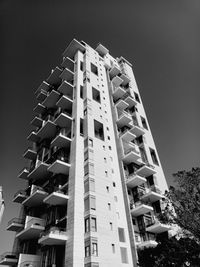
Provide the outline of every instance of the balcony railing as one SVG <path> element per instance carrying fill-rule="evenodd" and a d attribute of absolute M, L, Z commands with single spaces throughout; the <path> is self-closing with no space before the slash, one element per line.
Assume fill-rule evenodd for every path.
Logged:
<path fill-rule="evenodd" d="M 24 224 L 25 222 L 25 220 L 20 218 L 15 218 L 11 219 L 10 222 L 9 220 L 7 226 L 8 224 L 8 226 L 12 224 Z"/>
<path fill-rule="evenodd" d="M 19 190 L 15 193 L 13 198 L 16 198 L 18 195 L 22 195 L 24 197 L 28 196 L 27 195 L 26 191 L 24 190 Z"/>
<path fill-rule="evenodd" d="M 19 266 L 20 267 L 39 267 L 40 265 L 40 261 L 26 261 L 22 262 Z"/>
<path fill-rule="evenodd" d="M 50 229 L 45 231 L 40 234 L 40 237 L 42 237 L 46 236 L 50 234 L 63 235 L 67 236 L 65 235 L 67 235 L 66 229 L 57 227 L 51 227 Z"/>
<path fill-rule="evenodd" d="M 12 252 L 7 252 L 3 253 L 0 257 L 0 262 L 4 260 L 5 259 L 18 259 L 18 253 Z"/>

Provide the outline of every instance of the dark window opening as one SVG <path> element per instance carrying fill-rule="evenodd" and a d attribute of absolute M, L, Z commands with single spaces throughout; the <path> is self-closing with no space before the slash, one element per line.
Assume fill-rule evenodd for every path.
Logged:
<path fill-rule="evenodd" d="M 80 89 L 80 98 L 84 99 L 83 98 L 83 86 L 81 84 Z"/>
<path fill-rule="evenodd" d="M 80 61 L 80 70 L 83 71 L 83 63 L 84 62 Z"/>
<path fill-rule="evenodd" d="M 148 129 L 148 128 L 147 124 L 146 119 L 141 116 L 141 121 L 143 126 L 147 131 Z"/>
<path fill-rule="evenodd" d="M 94 133 L 96 138 L 100 138 L 99 139 L 104 141 L 104 133 L 103 124 L 95 120 L 94 121 Z"/>
<path fill-rule="evenodd" d="M 83 126 L 83 120 L 84 119 L 80 118 L 80 134 L 82 137 L 84 133 Z"/>
<path fill-rule="evenodd" d="M 140 103 L 140 99 L 138 94 L 135 92 L 134 91 L 134 95 L 137 102 Z"/>
<path fill-rule="evenodd" d="M 155 150 L 151 148 L 148 149 L 150 149 L 150 153 L 152 158 L 153 163 L 157 165 L 159 165 L 158 161 Z"/>
<path fill-rule="evenodd" d="M 96 89 L 93 87 L 92 88 L 92 94 L 93 100 L 98 101 L 96 102 L 101 103 L 100 96 L 100 92 Z"/>
<path fill-rule="evenodd" d="M 98 75 L 98 70 L 97 66 L 95 66 L 92 62 L 91 65 L 91 72 L 95 74 L 96 75 Z"/>

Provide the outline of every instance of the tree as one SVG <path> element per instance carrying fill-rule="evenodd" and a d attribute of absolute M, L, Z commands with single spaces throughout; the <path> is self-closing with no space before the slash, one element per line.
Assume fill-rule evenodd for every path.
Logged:
<path fill-rule="evenodd" d="M 195 238 L 196 242 L 200 242 L 200 168 L 193 168 L 189 171 L 180 171 L 174 174 L 175 181 L 176 187 L 170 186 L 169 191 L 170 192 L 166 192 L 166 207 L 159 219 L 163 222 L 165 222 L 178 225 L 182 230 L 185 236 L 189 236 Z"/>
<path fill-rule="evenodd" d="M 200 248 L 196 241 L 188 237 L 177 239 L 174 236 L 169 239 L 163 240 L 158 241 L 157 247 L 153 248 L 147 248 L 138 250 L 139 266 L 142 267 L 181 267 L 185 266 L 196 267 L 200 266 L 200 260 L 199 256 L 200 252 Z"/>

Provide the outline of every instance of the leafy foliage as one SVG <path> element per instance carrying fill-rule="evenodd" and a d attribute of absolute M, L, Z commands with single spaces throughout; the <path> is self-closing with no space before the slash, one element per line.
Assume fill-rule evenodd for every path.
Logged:
<path fill-rule="evenodd" d="M 148 248 L 142 249 L 138 251 L 139 263 L 139 267 L 178 267 L 187 266 L 196 267 L 200 266 L 200 257 L 199 259 L 200 252 L 200 248 L 198 244 L 193 239 L 187 238 L 182 238 L 178 240 L 174 237 L 166 240 L 161 240 L 158 245 L 154 248 Z"/>
<path fill-rule="evenodd" d="M 166 200 L 167 204 L 165 209 L 162 215 L 161 214 L 160 220 L 166 222 L 178 225 L 183 230 L 185 235 L 194 237 L 198 241 L 200 241 L 200 168 L 194 168 L 190 171 L 179 171 L 178 173 L 174 174 L 175 180 L 177 187 L 170 187 L 169 192 L 165 192 L 167 197 Z"/>

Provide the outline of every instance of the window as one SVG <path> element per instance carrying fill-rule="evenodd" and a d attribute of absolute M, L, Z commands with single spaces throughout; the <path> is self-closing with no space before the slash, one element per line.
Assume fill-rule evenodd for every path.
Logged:
<path fill-rule="evenodd" d="M 108 162 L 107 161 L 106 157 L 104 157 L 104 163 Z"/>
<path fill-rule="evenodd" d="M 105 171 L 105 176 L 108 177 L 108 173 L 109 172 Z"/>
<path fill-rule="evenodd" d="M 92 147 L 93 147 L 93 141 L 90 137 L 89 139 L 89 146 Z"/>
<path fill-rule="evenodd" d="M 111 203 L 108 203 L 108 209 L 111 210 Z"/>
<path fill-rule="evenodd" d="M 85 233 L 89 232 L 89 217 L 85 219 Z"/>
<path fill-rule="evenodd" d="M 111 169 L 111 172 L 114 173 L 114 169 Z"/>
<path fill-rule="evenodd" d="M 91 217 L 91 231 L 96 232 L 97 230 L 96 218 L 95 217 Z"/>
<path fill-rule="evenodd" d="M 84 99 L 83 98 L 83 87 L 84 86 L 80 85 L 80 98 Z"/>
<path fill-rule="evenodd" d="M 97 66 L 95 66 L 92 62 L 91 65 L 91 72 L 95 74 L 96 75 L 98 75 L 98 70 Z"/>
<path fill-rule="evenodd" d="M 88 196 L 88 197 L 84 199 L 84 208 L 85 212 L 89 210 L 90 209 L 96 210 L 96 200 L 94 196 Z"/>
<path fill-rule="evenodd" d="M 114 196 L 115 203 L 116 202 L 118 202 L 118 200 L 117 196 Z"/>
<path fill-rule="evenodd" d="M 141 121 L 143 126 L 147 131 L 148 129 L 148 128 L 147 124 L 146 119 L 141 116 Z"/>
<path fill-rule="evenodd" d="M 113 224 L 114 223 L 110 222 L 110 228 L 111 232 L 113 229 Z"/>
<path fill-rule="evenodd" d="M 86 193 L 90 191 L 93 191 L 94 193 L 95 189 L 95 180 L 93 179 L 87 179 L 84 183 L 84 193 Z"/>
<path fill-rule="evenodd" d="M 110 140 L 110 136 L 106 137 L 109 139 L 107 140 Z"/>
<path fill-rule="evenodd" d="M 115 246 L 116 245 L 112 244 L 112 252 L 114 255 L 115 251 Z"/>
<path fill-rule="evenodd" d="M 125 242 L 125 237 L 124 228 L 118 228 L 119 241 L 121 242 Z"/>
<path fill-rule="evenodd" d="M 97 243 L 96 242 L 92 242 L 92 251 L 91 252 L 93 253 L 90 253 L 94 256 L 98 256 Z"/>
<path fill-rule="evenodd" d="M 157 165 L 159 165 L 158 161 L 155 150 L 151 148 L 148 149 L 150 149 L 150 153 L 152 158 L 153 163 Z"/>
<path fill-rule="evenodd" d="M 113 183 L 113 187 L 116 187 L 116 183 L 114 181 Z"/>
<path fill-rule="evenodd" d="M 106 190 L 108 194 L 109 192 L 109 186 L 106 186 Z"/>
<path fill-rule="evenodd" d="M 101 103 L 100 97 L 100 93 L 99 90 L 98 90 L 93 87 L 92 88 L 92 94 L 93 100 L 98 101 L 96 102 Z"/>
<path fill-rule="evenodd" d="M 127 248 L 121 247 L 120 246 L 121 258 L 122 263 L 128 263 L 128 257 L 127 252 Z"/>
<path fill-rule="evenodd" d="M 83 120 L 84 119 L 80 118 L 80 134 L 82 137 L 84 133 L 83 128 Z"/>
<path fill-rule="evenodd" d="M 134 91 L 134 95 L 137 102 L 140 103 L 140 99 L 138 94 L 135 92 Z"/>
<path fill-rule="evenodd" d="M 109 150 L 112 150 L 112 148 L 113 147 L 109 146 Z"/>
<path fill-rule="evenodd" d="M 90 255 L 90 245 L 86 245 L 88 246 L 85 246 L 85 257 L 89 257 Z"/>
<path fill-rule="evenodd" d="M 80 61 L 80 70 L 83 71 L 83 63 L 84 62 Z"/>
<path fill-rule="evenodd" d="M 90 207 L 92 210 L 96 210 L 96 200 L 94 196 L 91 196 L 90 199 Z"/>
<path fill-rule="evenodd" d="M 99 139 L 104 141 L 104 133 L 103 124 L 95 120 L 94 121 L 94 131 L 95 137 Z"/>

